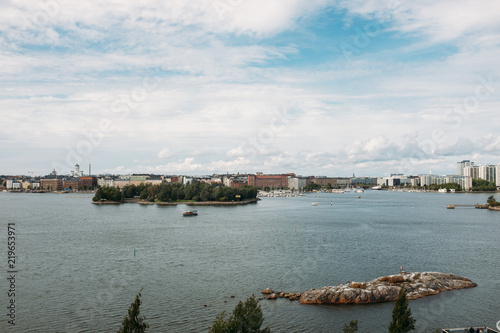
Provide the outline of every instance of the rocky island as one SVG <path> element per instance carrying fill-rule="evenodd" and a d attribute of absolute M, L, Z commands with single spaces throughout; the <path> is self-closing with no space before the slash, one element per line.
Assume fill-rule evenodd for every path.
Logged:
<path fill-rule="evenodd" d="M 268 294 L 268 299 L 274 299 L 278 297 L 284 297 L 294 300 L 298 300 L 303 304 L 362 304 L 394 301 L 398 298 L 400 288 L 405 288 L 407 297 L 410 300 L 437 294 L 443 291 L 476 287 L 477 284 L 466 278 L 451 274 L 435 272 L 425 272 L 409 273 L 403 272 L 399 274 L 381 277 L 367 282 L 349 282 L 335 286 L 329 286 L 317 289 L 312 289 L 302 293 L 294 293 L 274 292 L 269 289 L 262 290 L 264 294 Z"/>

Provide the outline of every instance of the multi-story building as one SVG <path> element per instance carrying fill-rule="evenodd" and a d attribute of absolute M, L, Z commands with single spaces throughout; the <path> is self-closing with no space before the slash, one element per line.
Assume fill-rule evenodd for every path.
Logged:
<path fill-rule="evenodd" d="M 110 177 L 102 177 L 98 179 L 98 186 L 103 187 L 114 187 L 115 185 L 114 179 Z"/>
<path fill-rule="evenodd" d="M 143 182 L 147 184 L 158 185 L 162 183 L 163 183 L 163 176 L 149 176 L 151 177 L 147 177 L 147 179 Z"/>
<path fill-rule="evenodd" d="M 396 187 L 409 185 L 413 186 L 417 186 L 422 181 L 420 180 L 419 182 L 419 177 L 410 177 L 400 174 L 392 174 L 388 177 L 382 177 L 377 179 L 377 184 L 381 186 L 384 185 L 390 187 Z"/>
<path fill-rule="evenodd" d="M 260 188 L 265 188 L 267 187 L 276 189 L 288 187 L 288 175 L 266 175 L 260 174 L 258 175 L 247 175 L 247 181 L 248 185 L 253 186 Z"/>
<path fill-rule="evenodd" d="M 337 188 L 338 186 L 337 181 L 338 179 L 336 178 L 332 178 L 324 176 L 319 176 L 317 177 L 311 177 L 311 182 L 315 184 L 319 185 L 323 187 L 330 186 L 333 188 Z"/>
<path fill-rule="evenodd" d="M 78 184 L 78 188 L 82 190 L 92 190 L 96 188 L 97 186 L 97 178 L 92 176 L 88 176 L 86 177 L 80 177 L 79 180 Z"/>
<path fill-rule="evenodd" d="M 137 185 L 135 186 L 142 184 L 140 183 L 145 183 L 147 178 L 150 176 L 146 175 L 132 175 L 129 180 L 129 184 L 132 185 Z"/>
<path fill-rule="evenodd" d="M 66 190 L 78 190 L 79 188 L 79 179 L 77 178 L 70 177 L 66 178 L 63 178 L 63 189 Z"/>
<path fill-rule="evenodd" d="M 479 178 L 479 166 L 468 166 L 464 168 L 464 176 L 469 177 L 472 179 L 476 179 Z"/>
<path fill-rule="evenodd" d="M 500 187 L 500 162 L 496 167 L 496 186 L 499 187 Z"/>
<path fill-rule="evenodd" d="M 298 176 L 300 177 L 288 177 L 288 187 L 289 189 L 298 190 L 303 190 L 307 185 L 311 183 L 311 177 L 302 177 Z"/>
<path fill-rule="evenodd" d="M 478 167 L 479 171 L 479 178 L 484 180 L 496 182 L 496 166 L 492 165 L 482 165 Z"/>
<path fill-rule="evenodd" d="M 114 182 L 114 186 L 119 188 L 121 189 L 128 185 L 130 185 L 130 182 L 128 178 L 122 178 L 118 179 L 115 179 Z"/>
<path fill-rule="evenodd" d="M 45 178 L 40 180 L 40 185 L 42 190 L 51 191 L 59 191 L 63 190 L 63 183 L 62 179 L 58 178 Z"/>
<path fill-rule="evenodd" d="M 469 160 L 464 160 L 460 162 L 457 162 L 457 175 L 460 176 L 465 176 L 465 168 L 470 166 L 474 166 L 474 162 L 472 162 Z"/>
<path fill-rule="evenodd" d="M 351 178 L 351 184 L 355 186 L 358 185 L 377 185 L 377 178 L 367 177 L 355 177 Z"/>

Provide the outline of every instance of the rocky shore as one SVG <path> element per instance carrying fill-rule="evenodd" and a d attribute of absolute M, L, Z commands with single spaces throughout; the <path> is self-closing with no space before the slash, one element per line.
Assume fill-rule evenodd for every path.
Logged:
<path fill-rule="evenodd" d="M 122 202 L 114 201 L 92 201 L 92 204 L 99 205 L 120 205 L 121 203 Z"/>
<path fill-rule="evenodd" d="M 409 300 L 415 299 L 430 295 L 434 295 L 444 291 L 476 287 L 477 284 L 466 278 L 451 274 L 435 272 L 426 272 L 408 273 L 404 272 L 400 274 L 381 277 L 368 282 L 349 282 L 335 286 L 329 286 L 317 289 L 312 289 L 302 293 L 295 293 L 275 292 L 269 288 L 262 291 L 263 294 L 268 294 L 267 299 L 275 299 L 279 297 L 285 297 L 291 300 L 298 300 L 303 304 L 361 304 L 396 301 L 400 288 L 405 288 Z"/>

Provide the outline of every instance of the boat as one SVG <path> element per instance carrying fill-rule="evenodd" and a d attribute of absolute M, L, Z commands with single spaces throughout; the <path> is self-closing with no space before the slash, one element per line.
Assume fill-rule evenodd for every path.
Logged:
<path fill-rule="evenodd" d="M 314 202 L 310 205 L 314 206 L 318 206 L 319 205 L 315 202 Z"/>
<path fill-rule="evenodd" d="M 184 217 L 191 216 L 196 216 L 198 215 L 197 210 L 193 210 L 195 211 L 185 211 L 183 214 Z"/>
<path fill-rule="evenodd" d="M 370 189 L 375 190 L 382 190 L 382 187 L 380 186 L 374 186 Z"/>

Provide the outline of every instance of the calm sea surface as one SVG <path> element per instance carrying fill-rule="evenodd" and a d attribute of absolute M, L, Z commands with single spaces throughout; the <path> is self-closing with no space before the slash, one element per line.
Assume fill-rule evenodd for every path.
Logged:
<path fill-rule="evenodd" d="M 231 312 L 238 302 L 266 288 L 293 292 L 351 281 L 363 281 L 399 272 L 400 264 L 407 271 L 435 271 L 458 274 L 478 283 L 478 288 L 448 292 L 409 302 L 419 332 L 429 332 L 440 327 L 493 326 L 500 320 L 500 212 L 464 208 L 447 211 L 446 204 L 473 204 L 486 202 L 488 194 L 455 194 L 368 191 L 359 193 L 309 195 L 299 198 L 265 198 L 256 204 L 238 207 L 198 207 L 198 217 L 182 218 L 186 206 L 163 207 L 128 204 L 117 206 L 94 206 L 89 194 L 22 194 L 0 193 L 1 303 L 0 332 L 113 332 L 117 330 L 137 292 L 143 287 L 141 312 L 151 327 L 150 332 L 206 332 L 218 313 L 224 310 Z M 275 332 L 342 332 L 343 325 L 353 319 L 359 320 L 360 332 L 386 332 L 391 319 L 392 303 L 365 305 L 324 306 L 306 305 L 282 299 L 261 302 L 266 324 Z M 15 223 L 17 233 L 16 326 L 7 325 L 7 223 Z"/>

